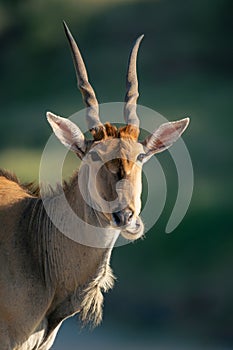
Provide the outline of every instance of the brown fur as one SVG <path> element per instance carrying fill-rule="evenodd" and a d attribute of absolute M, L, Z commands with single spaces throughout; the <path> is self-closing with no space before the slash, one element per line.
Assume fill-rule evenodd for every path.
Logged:
<path fill-rule="evenodd" d="M 110 123 L 106 123 L 104 126 L 100 126 L 97 130 L 93 130 L 92 133 L 95 141 L 98 141 L 105 140 L 108 138 L 128 138 L 137 141 L 139 134 L 139 128 L 133 125 L 128 125 L 118 128 Z"/>
<path fill-rule="evenodd" d="M 16 175 L 4 169 L 1 169 L 0 167 L 0 177 L 5 177 L 7 180 L 12 181 L 16 183 L 19 183 L 19 181 Z"/>
<path fill-rule="evenodd" d="M 133 125 L 129 125 L 122 127 L 121 127 L 118 131 L 120 139 L 121 138 L 128 138 L 133 140 L 136 141 L 138 140 L 139 132 L 139 128 Z"/>
<path fill-rule="evenodd" d="M 0 167 L 0 185 L 6 192 L 7 190 L 7 184 L 14 187 L 17 192 L 18 190 L 18 193 L 22 192 L 22 190 L 26 192 L 27 194 L 31 196 L 38 197 L 40 196 L 40 187 L 33 182 L 27 183 L 21 183 L 17 176 L 13 173 L 4 169 L 1 169 Z"/>

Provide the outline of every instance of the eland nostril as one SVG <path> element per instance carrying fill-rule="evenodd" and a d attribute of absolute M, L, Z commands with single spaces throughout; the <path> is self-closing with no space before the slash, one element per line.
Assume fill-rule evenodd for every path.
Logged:
<path fill-rule="evenodd" d="M 112 215 L 115 225 L 119 227 L 119 226 L 123 226 L 127 225 L 131 223 L 133 217 L 133 213 L 131 209 L 125 208 L 127 209 L 120 210 L 122 211 L 114 212 Z"/>
<path fill-rule="evenodd" d="M 126 219 L 128 224 L 131 223 L 131 222 L 133 218 L 133 212 L 129 209 L 126 214 Z"/>

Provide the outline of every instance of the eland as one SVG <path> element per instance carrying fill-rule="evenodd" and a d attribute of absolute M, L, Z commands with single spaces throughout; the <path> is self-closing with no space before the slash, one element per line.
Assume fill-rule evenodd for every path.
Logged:
<path fill-rule="evenodd" d="M 58 139 L 81 159 L 81 167 L 63 187 L 55 191 L 49 191 L 44 197 L 40 190 L 34 191 L 31 185 L 22 185 L 15 176 L 4 170 L 0 172 L 0 350 L 47 350 L 51 348 L 59 328 L 64 320 L 78 313 L 81 321 L 84 325 L 90 323 L 96 327 L 102 320 L 103 293 L 113 287 L 114 276 L 110 267 L 110 255 L 119 235 L 132 241 L 142 237 L 144 230 L 143 222 L 140 217 L 142 182 L 142 166 L 153 155 L 169 148 L 183 133 L 189 122 L 188 118 L 163 124 L 149 135 L 143 142 L 139 142 L 139 119 L 137 115 L 138 84 L 136 68 L 137 53 L 143 36 L 139 37 L 134 44 L 129 57 L 126 81 L 126 89 L 124 113 L 125 125 L 118 127 L 109 123 L 103 124 L 100 119 L 98 102 L 94 91 L 88 80 L 87 72 L 79 49 L 66 24 L 64 23 L 65 32 L 71 49 L 79 88 L 86 106 L 86 117 L 88 128 L 92 135 L 92 140 L 87 140 L 79 128 L 69 120 L 48 112 L 47 119 Z M 80 224 L 75 224 L 63 208 L 64 197 L 71 209 L 73 217 L 77 217 Z M 64 227 L 70 227 L 73 236 L 66 235 Z M 101 242 L 88 241 L 95 230 L 93 237 Z M 63 228 L 55 223 L 57 217 Z M 78 236 L 82 237 L 81 243 Z M 102 234 L 105 238 L 101 241 Z"/>

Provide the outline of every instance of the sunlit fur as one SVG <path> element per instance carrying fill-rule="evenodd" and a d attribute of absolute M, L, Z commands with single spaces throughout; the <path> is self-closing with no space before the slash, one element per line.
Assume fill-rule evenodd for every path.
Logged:
<path fill-rule="evenodd" d="M 110 259 L 111 248 L 103 249 L 84 246 L 71 240 L 59 232 L 51 222 L 44 209 L 42 200 L 38 194 L 39 190 L 32 190 L 32 185 L 21 185 L 15 176 L 4 171 L 0 171 L 0 241 L 1 245 L 0 266 L 0 275 L 1 279 L 0 290 L 0 342 L 3 349 L 21 350 L 37 348 L 41 350 L 49 349 L 52 344 L 59 327 L 64 319 L 80 311 L 80 321 L 85 324 L 90 322 L 95 326 L 101 322 L 103 297 L 102 292 L 112 288 L 114 279 L 109 263 Z M 110 163 L 103 167 L 98 176 L 99 192 L 109 200 L 114 193 L 114 187 L 119 178 L 114 177 L 114 171 L 118 168 L 122 177 L 126 177 L 133 182 L 135 189 L 134 200 L 129 204 L 135 209 L 135 213 L 139 214 L 140 208 L 140 184 L 141 168 L 131 161 L 127 161 L 127 156 L 135 158 L 141 147 L 136 140 L 137 132 L 132 128 L 126 127 L 119 130 L 109 125 L 105 129 L 109 131 L 100 139 L 92 144 L 91 149 L 95 148 L 96 143 L 101 142 L 103 146 L 99 148 L 104 153 L 110 151 L 114 146 L 122 159 Z M 95 225 L 111 225 L 110 220 L 97 220 L 96 215 L 83 201 L 78 188 L 78 172 L 68 184 L 63 185 L 66 196 L 70 204 L 81 218 L 87 217 Z M 111 184 L 111 193 L 104 193 L 104 189 L 108 191 L 110 186 L 104 185 L 106 177 L 110 179 L 112 174 L 115 182 Z M 49 198 L 52 203 L 59 193 L 52 193 Z M 112 144 L 104 141 L 112 139 Z M 132 235 L 131 239 L 137 238 Z"/>

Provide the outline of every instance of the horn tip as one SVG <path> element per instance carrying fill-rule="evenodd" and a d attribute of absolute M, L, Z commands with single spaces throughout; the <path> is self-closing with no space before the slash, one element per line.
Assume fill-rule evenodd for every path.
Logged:
<path fill-rule="evenodd" d="M 62 20 L 63 25 L 65 29 L 69 27 L 67 25 L 65 21 L 65 20 Z"/>
<path fill-rule="evenodd" d="M 61 21 L 63 22 L 63 25 L 65 33 L 67 37 L 71 37 L 71 34 L 67 24 L 66 24 L 65 20 Z"/>
<path fill-rule="evenodd" d="M 137 39 L 137 41 L 141 42 L 144 37 L 144 34 L 141 34 Z"/>

